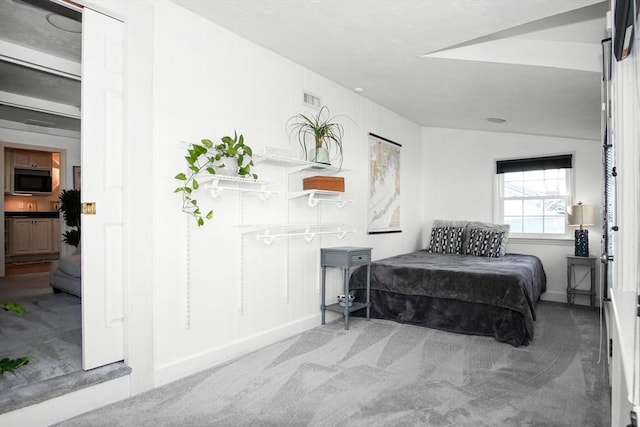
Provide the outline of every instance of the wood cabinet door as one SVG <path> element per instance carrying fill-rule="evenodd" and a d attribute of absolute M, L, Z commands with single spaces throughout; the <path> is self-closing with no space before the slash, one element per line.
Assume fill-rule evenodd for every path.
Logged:
<path fill-rule="evenodd" d="M 32 159 L 31 160 L 33 168 L 42 169 L 51 169 L 52 165 L 52 154 L 49 152 L 37 151 L 33 151 L 31 154 Z"/>
<path fill-rule="evenodd" d="M 14 167 L 19 168 L 32 168 L 31 160 L 31 156 L 29 150 L 13 150 L 13 163 Z"/>
<path fill-rule="evenodd" d="M 32 219 L 32 253 L 47 253 L 52 252 L 51 231 L 51 219 Z"/>
<path fill-rule="evenodd" d="M 11 227 L 11 246 L 10 244 L 11 255 L 20 255 L 32 253 L 32 231 L 33 227 L 32 223 L 32 219 L 19 219 L 11 219 L 12 224 Z"/>

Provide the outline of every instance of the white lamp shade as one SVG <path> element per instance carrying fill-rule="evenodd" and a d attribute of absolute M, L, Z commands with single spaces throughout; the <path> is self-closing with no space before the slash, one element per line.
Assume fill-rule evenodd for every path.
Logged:
<path fill-rule="evenodd" d="M 591 226 L 595 224 L 595 208 L 591 205 L 585 205 L 580 203 L 575 205 L 570 206 L 567 213 L 567 217 L 568 225 L 573 226 Z"/>

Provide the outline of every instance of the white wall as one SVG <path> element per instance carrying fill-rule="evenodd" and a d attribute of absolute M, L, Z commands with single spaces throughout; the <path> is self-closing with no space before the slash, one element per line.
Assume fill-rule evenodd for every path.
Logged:
<path fill-rule="evenodd" d="M 423 152 L 424 194 L 425 242 L 429 237 L 428 233 L 433 219 L 471 220 L 494 222 L 495 161 L 500 159 L 572 153 L 574 157 L 575 183 L 574 200 L 601 207 L 602 187 L 601 145 L 599 141 L 581 140 L 529 135 L 434 128 L 423 128 L 424 147 Z M 541 299 L 566 302 L 566 255 L 572 255 L 574 250 L 573 240 L 546 241 L 542 244 L 511 239 L 507 247 L 508 252 L 537 255 L 542 261 L 547 275 L 547 291 Z M 589 229 L 589 248 L 592 255 L 600 255 L 601 214 L 597 224 Z M 575 297 L 577 303 L 589 303 L 588 298 Z"/>
<path fill-rule="evenodd" d="M 361 96 L 170 3 L 157 3 L 154 39 L 154 91 L 155 135 L 153 139 L 152 216 L 154 223 L 154 353 L 157 385 L 319 324 L 319 247 L 344 246 L 372 246 L 374 259 L 414 250 L 420 243 L 422 209 L 421 132 L 418 126 L 370 102 Z M 286 189 L 299 191 L 304 173 L 288 175 L 282 167 L 259 163 L 254 169 L 262 178 L 273 181 L 281 193 L 265 201 L 251 196 L 228 192 L 215 200 L 205 193 L 197 197 L 205 207 L 215 209 L 214 219 L 201 228 L 180 211 L 180 197 L 172 192 L 179 183 L 172 178 L 185 167 L 180 141 L 196 142 L 203 138 L 218 139 L 237 130 L 254 149 L 259 151 L 268 146 L 292 149 L 298 157 L 297 144 L 289 141 L 285 126 L 288 117 L 307 110 L 301 103 L 303 89 L 319 95 L 332 113 L 348 116 L 343 122 L 345 129 L 344 173 L 348 197 L 354 202 L 341 209 L 329 204 L 310 209 L 302 199 L 287 201 Z M 368 189 L 368 132 L 375 133 L 402 144 L 402 233 L 370 236 L 366 232 Z M 358 231 L 341 240 L 331 235 L 307 242 L 300 238 L 279 240 L 269 247 L 257 241 L 253 234 L 242 234 L 240 224 L 342 222 Z M 341 287 L 339 271 L 331 271 L 328 278 L 330 299 L 334 300 Z"/>

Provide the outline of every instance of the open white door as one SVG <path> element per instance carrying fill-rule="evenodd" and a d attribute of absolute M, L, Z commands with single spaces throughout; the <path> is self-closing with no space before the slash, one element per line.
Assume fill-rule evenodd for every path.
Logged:
<path fill-rule="evenodd" d="M 82 330 L 83 368 L 86 370 L 124 359 L 123 322 L 123 112 L 123 47 L 124 23 L 89 9 L 83 8 L 82 64 L 82 181 L 81 196 L 83 203 L 95 202 L 95 213 L 84 212 L 82 218 Z"/>

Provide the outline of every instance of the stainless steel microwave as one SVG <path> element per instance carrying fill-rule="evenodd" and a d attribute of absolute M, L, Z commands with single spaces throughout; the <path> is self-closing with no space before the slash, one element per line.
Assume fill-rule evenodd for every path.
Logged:
<path fill-rule="evenodd" d="M 13 191 L 17 193 L 52 193 L 52 181 L 51 172 L 48 170 L 21 169 L 17 168 L 14 171 L 14 187 Z"/>

